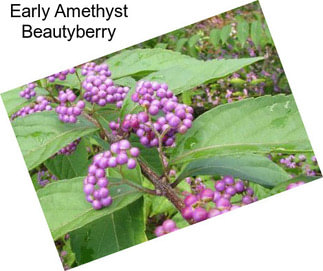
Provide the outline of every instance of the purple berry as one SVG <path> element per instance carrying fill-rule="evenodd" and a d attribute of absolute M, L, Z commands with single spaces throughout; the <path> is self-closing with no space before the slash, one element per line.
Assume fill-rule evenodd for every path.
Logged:
<path fill-rule="evenodd" d="M 208 218 L 208 212 L 203 208 L 199 207 L 194 210 L 192 215 L 193 219 L 195 222 L 199 222 L 204 220 Z"/>
<path fill-rule="evenodd" d="M 100 201 L 98 200 L 93 200 L 92 205 L 94 209 L 98 210 L 102 208 L 102 205 Z"/>
<path fill-rule="evenodd" d="M 136 160 L 132 158 L 129 158 L 128 163 L 127 162 L 128 169 L 134 169 L 136 166 Z"/>
<path fill-rule="evenodd" d="M 118 163 L 117 160 L 117 158 L 115 157 L 110 157 L 109 160 L 108 166 L 112 168 L 116 167 Z"/>
<path fill-rule="evenodd" d="M 200 196 L 201 200 L 207 201 L 211 201 L 213 199 L 214 195 L 214 194 L 213 190 L 212 190 L 208 188 L 206 190 L 205 188 L 202 192 L 201 190 Z"/>
<path fill-rule="evenodd" d="M 159 237 L 165 234 L 164 230 L 162 226 L 158 226 L 155 230 L 154 232 L 157 237 Z"/>
<path fill-rule="evenodd" d="M 119 146 L 120 150 L 128 150 L 130 147 L 131 146 L 129 141 L 127 140 L 122 140 L 120 141 L 119 142 Z"/>
<path fill-rule="evenodd" d="M 152 115 L 157 115 L 159 111 L 159 108 L 157 106 L 153 105 L 152 104 L 149 108 L 149 113 Z"/>
<path fill-rule="evenodd" d="M 195 195 L 189 194 L 191 195 L 186 196 L 184 200 L 184 204 L 187 206 L 191 206 L 195 204 L 198 200 L 198 199 Z"/>
<path fill-rule="evenodd" d="M 233 185 L 234 183 L 234 178 L 231 176 L 225 176 L 224 175 L 223 180 L 225 183 L 225 184 L 229 185 Z"/>
<path fill-rule="evenodd" d="M 110 205 L 111 205 L 112 201 L 112 197 L 110 196 L 103 198 L 100 200 L 100 202 L 102 205 L 102 206 L 106 207 Z"/>
<path fill-rule="evenodd" d="M 219 208 L 227 208 L 231 206 L 230 200 L 223 197 L 219 199 L 216 202 L 216 207 Z"/>
<path fill-rule="evenodd" d="M 249 186 L 246 190 L 247 195 L 252 196 L 253 196 L 254 192 L 252 188 L 250 187 Z"/>
<path fill-rule="evenodd" d="M 249 204 L 253 202 L 253 201 L 251 197 L 252 196 L 246 195 L 244 197 L 243 195 L 242 202 L 244 204 Z"/>
<path fill-rule="evenodd" d="M 177 227 L 176 228 L 176 223 L 172 220 L 170 219 L 168 219 L 164 221 L 162 225 L 163 228 L 165 232 L 169 232 L 167 233 L 174 231 Z"/>
<path fill-rule="evenodd" d="M 234 186 L 237 192 L 240 193 L 244 191 L 245 189 L 245 187 L 243 181 L 237 181 Z"/>
<path fill-rule="evenodd" d="M 108 182 L 107 178 L 103 177 L 98 179 L 97 184 L 99 187 L 107 187 L 108 183 Z"/>
<path fill-rule="evenodd" d="M 111 144 L 110 150 L 112 150 L 110 151 L 116 154 L 118 154 L 120 150 L 120 146 L 118 141 L 117 143 L 115 143 Z"/>
<path fill-rule="evenodd" d="M 138 120 L 142 123 L 146 123 L 149 119 L 148 115 L 144 112 L 140 112 L 138 115 Z"/>
<path fill-rule="evenodd" d="M 117 155 L 117 163 L 120 165 L 126 164 L 128 161 L 128 157 L 126 153 L 121 153 Z"/>
<path fill-rule="evenodd" d="M 224 191 L 225 187 L 225 182 L 222 180 L 218 180 L 220 181 L 217 181 L 215 185 L 215 189 L 220 192 Z"/>
<path fill-rule="evenodd" d="M 140 150 L 138 148 L 134 147 L 132 147 L 129 152 L 130 152 L 130 155 L 134 157 L 138 157 L 140 153 Z"/>
<path fill-rule="evenodd" d="M 236 191 L 234 187 L 230 186 L 229 186 L 225 189 L 225 193 L 231 195 L 229 196 L 234 196 L 236 193 Z"/>
<path fill-rule="evenodd" d="M 193 208 L 190 206 L 185 207 L 182 211 L 181 210 L 182 216 L 186 219 L 191 219 L 193 215 Z"/>
<path fill-rule="evenodd" d="M 209 210 L 208 215 L 209 219 L 211 217 L 217 216 L 221 214 L 221 211 L 218 209 L 214 209 L 216 208 Z"/>
<path fill-rule="evenodd" d="M 93 193 L 94 191 L 94 186 L 91 184 L 86 184 L 84 187 L 84 193 L 88 195 Z"/>
<path fill-rule="evenodd" d="M 100 192 L 100 197 L 103 198 L 104 198 L 108 197 L 109 193 L 109 190 L 107 188 L 103 187 L 101 189 L 100 187 L 99 194 Z"/>

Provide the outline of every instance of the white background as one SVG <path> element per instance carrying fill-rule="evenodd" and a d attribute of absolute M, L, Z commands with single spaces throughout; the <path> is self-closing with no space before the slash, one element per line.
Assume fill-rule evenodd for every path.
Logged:
<path fill-rule="evenodd" d="M 322 258 L 323 244 L 322 198 L 323 184 L 322 179 L 309 184 L 258 202 L 246 207 L 184 229 L 177 232 L 100 259 L 77 268 L 74 270 L 184 270 L 196 270 L 201 269 L 222 270 L 323 270 Z M 113 19 L 108 25 L 118 28 L 114 39 L 110 44 L 104 40 L 75 40 L 69 43 L 61 40 L 21 40 L 21 22 L 44 26 L 58 26 L 68 21 L 52 21 L 42 22 L 38 19 L 10 19 L 9 5 L 13 2 L 0 0 L 1 40 L 0 60 L 1 92 L 90 60 L 206 18 L 249 2 L 236 0 L 162 1 L 104 1 L 100 0 L 94 1 L 103 5 L 128 3 L 129 9 L 129 19 Z M 1 208 L 1 253 L 0 270 L 62 270 L 53 242 L 12 129 L 1 100 L 0 108 L 1 138 L 0 142 Z M 261 4 L 312 144 L 319 161 L 323 161 L 323 144 L 322 117 L 323 113 L 322 70 L 322 28 L 320 0 L 295 1 L 289 0 L 282 1 L 262 0 Z M 87 5 L 92 1 L 64 1 L 64 5 Z M 25 5 L 36 5 L 38 1 L 19 1 Z M 104 21 L 96 20 L 92 25 L 103 26 Z M 46 1 L 40 3 L 55 6 L 53 1 Z M 74 26 L 76 21 L 68 20 Z M 79 24 L 86 22 L 80 19 Z"/>

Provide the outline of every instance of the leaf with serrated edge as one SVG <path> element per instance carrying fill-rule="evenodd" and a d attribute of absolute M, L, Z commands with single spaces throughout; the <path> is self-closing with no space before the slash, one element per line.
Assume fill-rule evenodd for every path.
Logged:
<path fill-rule="evenodd" d="M 103 217 L 81 228 L 70 233 L 71 243 L 78 264 L 82 264 L 113 253 L 132 246 L 143 242 L 147 240 L 145 233 L 145 228 L 143 210 L 143 198 L 141 198 L 121 209 L 109 215 Z"/>
<path fill-rule="evenodd" d="M 265 186 L 272 187 L 289 179 L 290 175 L 269 159 L 263 156 L 252 154 L 243 154 L 239 155 L 230 155 L 216 156 L 205 159 L 196 160 L 188 164 L 178 178 L 180 180 L 190 176 L 207 175 L 231 175 L 235 177 L 254 182 Z"/>
<path fill-rule="evenodd" d="M 310 152 L 312 149 L 294 100 L 292 96 L 277 95 L 275 96 L 263 96 L 256 99 L 252 98 L 232 103 L 219 106 L 201 115 L 194 121 L 191 129 L 184 135 L 178 137 L 176 146 L 173 150 L 171 156 L 171 163 L 182 163 L 191 161 L 197 159 L 211 157 L 215 155 L 224 155 L 244 153 L 249 152 L 257 153 L 278 152 L 290 153 L 301 152 Z"/>
<path fill-rule="evenodd" d="M 198 62 L 198 60 L 171 50 L 162 49 L 158 48 L 152 49 L 143 49 L 125 50 L 118 54 L 107 59 L 107 63 L 112 73 L 112 78 L 114 79 L 127 76 L 135 75 L 139 73 L 148 73 L 171 67 L 179 63 L 194 62 Z"/>
<path fill-rule="evenodd" d="M 123 101 L 123 103 L 122 107 L 120 111 L 120 117 L 122 121 L 126 114 L 136 113 L 135 111 L 138 106 L 138 104 L 133 102 L 131 98 L 131 95 L 135 92 L 136 82 L 132 77 L 126 77 L 116 80 L 116 83 L 124 86 L 125 85 L 129 87 L 130 89 L 125 98 Z"/>
<path fill-rule="evenodd" d="M 77 123 L 69 124 L 60 122 L 55 111 L 46 111 L 33 114 L 27 116 L 15 119 L 12 123 L 13 128 L 29 171 L 53 155 L 59 150 L 78 138 L 98 130 L 96 126 L 81 116 L 78 119 Z"/>
<path fill-rule="evenodd" d="M 32 103 L 36 100 L 36 96 L 35 96 L 28 100 L 19 96 L 20 91 L 21 91 L 26 87 L 20 87 L 3 93 L 2 92 L 1 96 L 6 109 L 9 116 L 21 109 L 23 107 L 28 105 Z M 36 87 L 35 90 L 38 96 L 44 95 L 48 95 L 48 93 L 44 88 Z"/>
<path fill-rule="evenodd" d="M 156 81 L 161 83 L 163 82 L 167 83 L 169 87 L 176 95 L 200 85 L 207 82 L 222 78 L 234 72 L 239 70 L 244 67 L 252 64 L 263 59 L 262 57 L 256 57 L 252 58 L 230 59 L 215 60 L 205 61 L 199 61 L 192 63 L 182 63 L 172 66 L 168 68 L 157 71 L 150 74 L 144 78 L 145 80 Z"/>
<path fill-rule="evenodd" d="M 83 184 L 84 176 L 71 179 L 58 181 L 50 184 L 43 188 L 37 191 L 38 196 L 53 237 L 55 240 L 66 233 L 82 227 L 87 224 L 92 222 L 102 217 L 110 214 L 124 207 L 138 199 L 142 194 L 132 187 L 125 184 L 117 185 L 120 180 L 121 179 L 109 178 L 110 183 L 109 188 L 110 194 L 113 198 L 113 202 L 111 206 L 98 210 L 94 210 L 91 205 L 85 199 L 85 195 L 83 191 Z"/>
<path fill-rule="evenodd" d="M 87 168 L 90 162 L 88 159 L 88 155 L 85 144 L 82 139 L 81 142 L 77 145 L 76 149 L 72 154 L 68 155 L 61 154 L 54 157 L 46 160 L 45 163 L 46 168 L 50 170 L 50 172 L 54 174 L 60 180 L 64 179 L 68 179 L 80 176 L 83 176 L 87 174 Z"/>

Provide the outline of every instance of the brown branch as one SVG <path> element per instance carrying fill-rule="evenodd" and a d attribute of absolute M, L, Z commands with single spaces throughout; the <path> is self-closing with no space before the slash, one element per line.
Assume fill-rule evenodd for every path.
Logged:
<path fill-rule="evenodd" d="M 100 129 L 100 136 L 104 139 L 106 138 L 109 143 L 113 143 L 118 141 L 122 139 L 121 137 L 117 135 L 113 135 L 113 134 L 108 132 L 101 124 L 98 120 L 94 118 L 90 115 L 84 112 L 82 114 L 85 118 L 91 122 Z"/>
<path fill-rule="evenodd" d="M 165 179 L 161 178 L 147 165 L 141 160 L 139 160 L 139 162 L 143 175 L 155 186 L 157 195 L 161 195 L 167 197 L 178 210 L 181 211 L 185 206 L 183 201 L 172 188 L 165 180 Z"/>
<path fill-rule="evenodd" d="M 178 196 L 176 192 L 166 180 L 166 177 L 160 176 L 154 171 L 145 163 L 142 160 L 138 159 L 141 170 L 143 174 L 154 186 L 155 190 L 145 191 L 146 192 L 152 194 L 153 191 L 154 195 L 165 196 L 180 212 L 185 206 L 183 200 Z M 109 143 L 113 143 L 122 139 L 120 136 L 111 134 L 105 129 L 102 126 L 98 121 L 91 116 L 84 112 L 83 113 L 84 117 L 96 125 L 101 131 L 102 136 L 104 135 Z"/>

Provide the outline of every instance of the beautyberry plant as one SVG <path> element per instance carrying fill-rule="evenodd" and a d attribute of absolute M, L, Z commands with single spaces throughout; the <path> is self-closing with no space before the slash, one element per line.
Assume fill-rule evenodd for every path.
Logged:
<path fill-rule="evenodd" d="M 146 48 L 148 41 L 136 49 L 127 49 L 109 56 L 62 71 L 7 93 L 2 96 L 44 212 L 57 248 L 65 268 L 73 267 L 150 239 L 170 233 L 189 225 L 226 213 L 264 198 L 311 181 L 321 176 L 317 161 L 312 150 L 289 88 L 282 83 L 284 77 L 282 67 L 272 64 L 278 59 L 271 50 L 272 44 L 258 45 L 254 33 L 251 40 L 247 32 L 241 41 L 241 21 L 221 17 L 208 20 L 181 31 L 168 34 L 162 37 L 169 49 L 175 46 L 172 41 L 183 43 L 175 50 L 162 49 L 163 43 L 153 48 Z M 265 30 L 265 24 L 260 24 L 261 29 Z"/>

